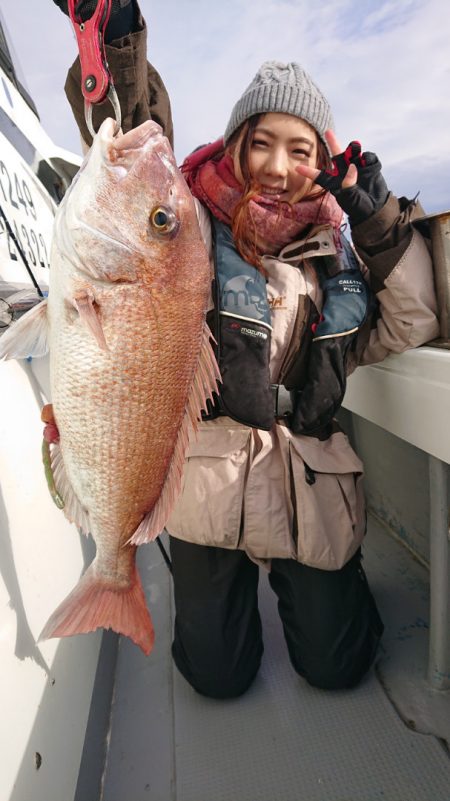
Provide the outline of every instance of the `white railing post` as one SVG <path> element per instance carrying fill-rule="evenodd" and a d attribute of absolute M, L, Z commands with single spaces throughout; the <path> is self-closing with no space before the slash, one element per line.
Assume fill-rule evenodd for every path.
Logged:
<path fill-rule="evenodd" d="M 447 475 L 447 464 L 429 454 L 430 504 L 430 629 L 428 678 L 433 688 L 441 690 L 450 689 L 450 684 L 450 557 Z"/>

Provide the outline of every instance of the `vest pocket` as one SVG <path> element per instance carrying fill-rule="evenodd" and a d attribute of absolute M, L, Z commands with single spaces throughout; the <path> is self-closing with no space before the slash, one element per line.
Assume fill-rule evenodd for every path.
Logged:
<path fill-rule="evenodd" d="M 245 477 L 249 450 L 250 430 L 243 428 L 234 428 L 226 418 L 220 418 L 203 424 L 200 428 L 197 439 L 191 443 L 184 468 L 181 494 L 173 510 L 167 525 L 167 529 L 171 535 L 190 542 L 218 547 L 235 548 L 239 543 Z"/>
<path fill-rule="evenodd" d="M 250 319 L 238 318 L 234 316 L 220 315 L 220 338 L 221 348 L 219 358 L 219 366 L 222 378 L 220 389 L 220 404 L 226 415 L 243 424 L 269 431 L 274 421 L 273 399 L 270 384 L 269 360 L 270 356 L 271 328 Z"/>
<path fill-rule="evenodd" d="M 300 562 L 320 569 L 339 570 L 357 550 L 365 534 L 365 506 L 362 486 L 363 472 L 362 464 L 350 446 L 345 435 L 339 432 L 325 441 L 299 436 L 290 439 L 290 451 L 293 489 L 297 516 L 297 557 Z"/>

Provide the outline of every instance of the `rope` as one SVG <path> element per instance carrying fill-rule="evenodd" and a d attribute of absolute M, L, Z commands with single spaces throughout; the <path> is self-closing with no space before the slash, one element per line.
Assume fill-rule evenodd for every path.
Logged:
<path fill-rule="evenodd" d="M 156 542 L 160 550 L 164 560 L 171 574 L 173 573 L 171 560 L 170 559 L 161 541 L 160 540 L 159 535 L 156 539 Z"/>

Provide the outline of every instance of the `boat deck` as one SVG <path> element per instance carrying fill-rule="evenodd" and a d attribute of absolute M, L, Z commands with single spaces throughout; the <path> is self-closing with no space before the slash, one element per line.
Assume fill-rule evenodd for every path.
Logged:
<path fill-rule="evenodd" d="M 265 646 L 262 667 L 256 681 L 243 697 L 229 701 L 218 701 L 202 697 L 189 686 L 174 667 L 170 654 L 173 609 L 170 576 L 156 545 L 140 549 L 140 567 L 154 621 L 157 641 L 151 657 L 147 659 L 129 640 L 120 640 L 108 751 L 101 801 L 302 801 L 450 801 L 450 760 L 446 741 L 450 744 L 450 692 L 432 691 L 426 679 L 428 655 L 428 571 L 372 517 L 364 548 L 364 565 L 386 627 L 376 667 L 354 690 L 329 692 L 312 688 L 294 672 L 290 665 L 273 594 L 261 570 L 260 600 Z"/>

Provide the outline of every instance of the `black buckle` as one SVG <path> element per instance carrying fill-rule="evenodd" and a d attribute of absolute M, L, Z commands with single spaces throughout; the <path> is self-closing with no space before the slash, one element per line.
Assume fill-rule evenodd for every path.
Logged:
<path fill-rule="evenodd" d="M 282 385 L 276 384 L 271 384 L 270 387 L 272 393 L 274 414 L 275 418 L 285 418 L 292 414 L 293 410 L 292 393 Z"/>

